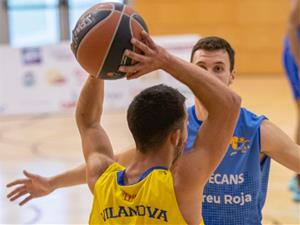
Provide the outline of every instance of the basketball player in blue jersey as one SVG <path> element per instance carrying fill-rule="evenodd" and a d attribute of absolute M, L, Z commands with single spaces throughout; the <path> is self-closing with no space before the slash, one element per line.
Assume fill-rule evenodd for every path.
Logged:
<path fill-rule="evenodd" d="M 297 173 L 300 173 L 300 147 L 296 144 L 274 124 L 263 116 L 258 116 L 242 107 L 239 119 L 232 138 L 231 143 L 224 158 L 217 169 L 210 178 L 204 190 L 203 203 L 203 217 L 206 225 L 260 225 L 262 218 L 262 210 L 266 196 L 270 162 L 270 158 L 272 158 L 281 164 Z M 229 86 L 235 78 L 234 63 L 235 65 L 234 51 L 227 41 L 218 37 L 207 37 L 202 39 L 194 46 L 191 58 L 192 63 L 208 71 L 211 75 L 216 77 Z M 85 182 L 85 164 L 77 168 L 63 173 L 53 177 L 47 178 L 25 172 L 27 178 L 23 180 L 16 180 L 8 185 L 13 186 L 19 184 L 23 185 L 27 182 L 28 192 L 32 198 L 46 195 L 56 189 L 65 186 L 73 185 Z M 201 102 L 195 97 L 195 105 L 188 109 L 189 122 L 188 127 L 188 141 L 185 152 L 189 152 L 194 141 L 196 132 L 206 119 L 208 115 L 207 111 Z M 133 150 L 117 155 L 118 162 L 123 165 L 127 165 L 129 160 L 135 155 Z M 18 190 L 14 190 L 8 195 L 13 201 L 23 195 Z M 27 202 L 26 200 L 21 202 L 22 205 Z"/>
<path fill-rule="evenodd" d="M 296 103 L 298 114 L 298 122 L 296 136 L 296 140 L 297 144 L 300 144 L 300 69 L 299 71 L 300 65 L 300 0 L 292 0 L 292 6 L 288 24 L 287 36 L 285 40 L 284 46 L 283 59 L 285 69 L 293 94 Z M 291 180 L 290 184 L 290 188 L 293 193 L 293 199 L 296 201 L 300 201 L 300 175 L 298 174 Z"/>

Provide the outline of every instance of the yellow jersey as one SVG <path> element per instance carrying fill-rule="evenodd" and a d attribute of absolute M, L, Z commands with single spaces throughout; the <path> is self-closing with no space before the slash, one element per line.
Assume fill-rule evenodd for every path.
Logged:
<path fill-rule="evenodd" d="M 152 168 L 145 172 L 141 178 L 137 183 L 130 185 L 124 185 L 124 174 L 125 168 L 117 163 L 113 163 L 99 178 L 95 184 L 94 193 L 94 198 L 92 210 L 90 216 L 89 224 L 108 224 L 115 225 L 126 224 L 131 225 L 136 224 L 140 225 L 145 224 L 153 224 L 158 225 L 163 224 L 186 225 L 184 218 L 182 216 L 177 203 L 175 194 L 172 174 L 169 170 L 159 167 Z M 204 225 L 201 221 L 200 225 Z"/>

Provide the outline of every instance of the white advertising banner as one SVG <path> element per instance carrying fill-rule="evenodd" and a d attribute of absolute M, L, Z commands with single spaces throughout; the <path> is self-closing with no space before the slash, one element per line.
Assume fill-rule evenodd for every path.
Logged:
<path fill-rule="evenodd" d="M 60 43 L 60 44 L 48 46 L 31 48 L 15 49 L 5 46 L 0 46 L 0 115 L 11 115 L 62 112 L 74 109 L 82 86 L 87 76 L 75 59 L 71 51 L 68 43 Z M 189 89 L 162 71 L 156 71 L 152 73 L 135 80 L 128 81 L 124 79 L 111 81 L 106 81 L 105 98 L 105 110 L 113 110 L 126 109 L 132 98 L 138 93 L 145 88 L 156 84 L 163 83 L 179 89 L 188 99 L 188 104 L 192 104 L 192 96 Z M 166 36 L 154 38 L 157 43 L 163 46 L 171 52 L 184 59 L 189 60 L 192 47 L 199 38 L 197 35 L 184 35 L 182 36 Z"/>

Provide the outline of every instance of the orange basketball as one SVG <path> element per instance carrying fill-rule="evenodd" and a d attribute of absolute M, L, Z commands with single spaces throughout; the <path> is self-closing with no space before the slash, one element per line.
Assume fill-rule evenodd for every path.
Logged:
<path fill-rule="evenodd" d="M 118 3 L 100 3 L 87 10 L 79 19 L 72 33 L 73 34 L 71 46 L 73 52 L 80 65 L 90 74 L 98 78 L 105 79 L 116 79 L 123 78 L 126 74 L 117 70 L 120 65 L 130 65 L 133 63 L 131 59 L 123 56 L 125 49 L 136 51 L 130 41 L 132 37 L 141 40 L 141 30 L 148 31 L 146 24 L 140 15 L 129 6 Z"/>

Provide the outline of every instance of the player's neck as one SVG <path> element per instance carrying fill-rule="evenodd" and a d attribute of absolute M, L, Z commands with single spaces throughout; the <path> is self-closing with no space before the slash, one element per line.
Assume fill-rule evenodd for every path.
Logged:
<path fill-rule="evenodd" d="M 150 148 L 147 152 L 148 153 L 143 153 L 138 150 L 137 150 L 134 161 L 136 164 L 137 165 L 139 164 L 149 168 L 156 166 L 160 166 L 164 167 L 169 168 L 172 162 L 173 158 L 171 153 L 172 152 L 167 149 L 169 147 L 164 146 L 159 149 L 155 149 L 151 150 Z"/>
<path fill-rule="evenodd" d="M 136 183 L 144 172 L 151 168 L 156 167 L 163 167 L 167 169 L 169 168 L 172 162 L 172 161 L 167 155 L 162 153 L 167 151 L 160 149 L 157 151 L 150 151 L 147 153 L 143 153 L 137 150 L 137 151 L 133 160 L 131 164 L 126 168 L 125 177 L 125 183 L 128 185 Z"/>

